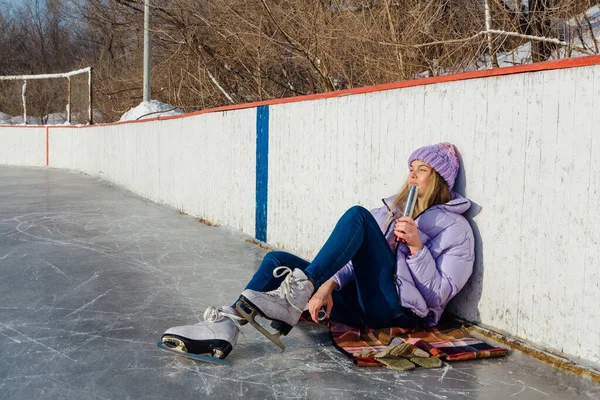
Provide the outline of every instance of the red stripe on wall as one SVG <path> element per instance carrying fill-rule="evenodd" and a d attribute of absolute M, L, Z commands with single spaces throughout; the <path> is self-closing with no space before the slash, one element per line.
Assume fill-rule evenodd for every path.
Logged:
<path fill-rule="evenodd" d="M 49 164 L 49 128 L 50 127 L 46 126 L 46 166 L 50 165 Z"/>

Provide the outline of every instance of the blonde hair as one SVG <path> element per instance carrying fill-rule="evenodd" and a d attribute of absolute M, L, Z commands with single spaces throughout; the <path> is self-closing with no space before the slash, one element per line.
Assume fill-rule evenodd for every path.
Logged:
<path fill-rule="evenodd" d="M 435 205 L 444 204 L 451 200 L 452 196 L 450 191 L 444 179 L 432 167 L 429 183 L 426 189 L 418 199 L 412 217 L 414 219 L 427 209 Z M 392 212 L 397 217 L 396 210 L 401 210 L 407 197 L 409 188 L 407 180 L 402 187 L 399 194 L 392 205 Z M 394 217 L 391 215 L 390 219 Z"/>

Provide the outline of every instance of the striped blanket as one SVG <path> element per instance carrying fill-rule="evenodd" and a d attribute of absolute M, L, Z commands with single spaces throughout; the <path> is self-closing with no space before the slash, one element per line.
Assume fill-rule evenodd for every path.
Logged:
<path fill-rule="evenodd" d="M 413 369 L 416 365 L 428 368 L 440 367 L 443 359 L 448 362 L 482 358 L 501 357 L 509 354 L 507 349 L 492 346 L 469 335 L 467 331 L 461 327 L 438 327 L 417 331 L 411 331 L 403 328 L 369 329 L 359 329 L 350 327 L 340 323 L 332 322 L 329 328 L 332 341 L 337 348 L 351 358 L 357 366 L 376 366 L 385 365 L 392 368 L 402 370 Z"/>

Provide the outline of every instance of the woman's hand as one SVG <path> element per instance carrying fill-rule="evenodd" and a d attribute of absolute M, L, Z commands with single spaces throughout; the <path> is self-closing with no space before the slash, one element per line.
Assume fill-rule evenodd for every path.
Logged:
<path fill-rule="evenodd" d="M 332 293 L 337 285 L 333 279 L 330 279 L 321 285 L 317 291 L 312 297 L 309 302 L 308 307 L 311 317 L 314 322 L 319 322 L 318 313 L 321 308 L 325 307 L 326 316 L 329 320 L 331 311 L 333 304 Z"/>
<path fill-rule="evenodd" d="M 408 217 L 401 217 L 395 221 L 394 233 L 399 239 L 403 239 L 406 244 L 409 248 L 412 254 L 416 254 L 423 246 L 420 238 L 416 224 L 412 218 Z"/>

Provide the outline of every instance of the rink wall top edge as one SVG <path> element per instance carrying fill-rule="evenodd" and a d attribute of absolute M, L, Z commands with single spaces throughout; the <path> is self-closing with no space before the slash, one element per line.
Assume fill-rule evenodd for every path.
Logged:
<path fill-rule="evenodd" d="M 117 122 L 101 124 L 72 126 L 50 125 L 22 125 L 16 126 L 10 125 L 2 126 L 2 128 L 36 128 L 45 127 L 55 129 L 80 129 L 91 128 L 95 126 L 107 126 L 177 119 L 209 113 L 231 111 L 250 108 L 332 98 L 404 88 L 437 84 L 458 81 L 533 72 L 581 67 L 596 65 L 600 65 L 600 55 L 556 60 L 524 65 L 466 72 L 435 77 L 409 80 L 363 87 L 315 94 L 289 97 L 278 99 L 216 107 L 179 115 L 158 117 L 149 119 Z"/>

